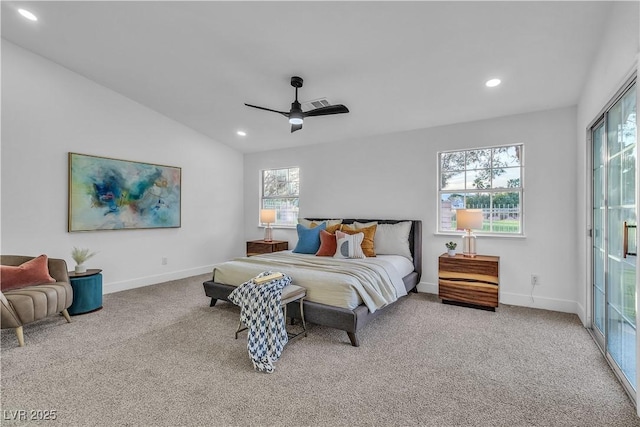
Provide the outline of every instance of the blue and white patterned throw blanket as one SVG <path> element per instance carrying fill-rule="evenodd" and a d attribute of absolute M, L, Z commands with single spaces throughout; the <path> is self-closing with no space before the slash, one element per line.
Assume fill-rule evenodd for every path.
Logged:
<path fill-rule="evenodd" d="M 264 271 L 254 278 L 244 283 L 232 291 L 227 299 L 233 303 L 241 307 L 240 321 L 248 328 L 247 346 L 249 355 L 255 368 L 261 372 L 272 373 L 274 369 L 273 362 L 278 360 L 284 347 L 288 340 L 284 317 L 280 306 L 281 304 L 282 289 L 291 283 L 291 278 L 286 275 L 278 279 L 272 280 L 262 284 L 256 284 L 253 280 L 275 273 L 271 271 Z"/>

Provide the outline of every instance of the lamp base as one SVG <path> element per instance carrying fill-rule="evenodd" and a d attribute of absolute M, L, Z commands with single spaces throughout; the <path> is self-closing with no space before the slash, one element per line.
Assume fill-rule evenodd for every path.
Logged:
<path fill-rule="evenodd" d="M 272 237 L 272 229 L 268 224 L 266 228 L 265 229 L 264 241 L 266 242 L 270 242 L 273 240 Z"/>
<path fill-rule="evenodd" d="M 463 248 L 462 252 L 464 257 L 472 258 L 476 257 L 476 236 L 470 231 L 472 230 L 467 230 L 467 234 L 462 236 L 462 248 Z"/>

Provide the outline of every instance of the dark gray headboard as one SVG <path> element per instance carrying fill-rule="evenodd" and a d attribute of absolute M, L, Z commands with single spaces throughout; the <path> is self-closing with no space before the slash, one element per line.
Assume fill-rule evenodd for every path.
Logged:
<path fill-rule="evenodd" d="M 401 222 L 409 221 L 412 223 L 411 230 L 409 234 L 409 244 L 413 259 L 414 268 L 418 275 L 418 280 L 419 282 L 422 272 L 422 220 L 400 220 L 378 219 L 342 219 L 342 224 L 351 224 L 356 221 L 363 223 L 376 221 L 376 222 L 384 224 L 395 224 Z M 324 221 L 332 218 L 304 218 L 313 221 Z"/>

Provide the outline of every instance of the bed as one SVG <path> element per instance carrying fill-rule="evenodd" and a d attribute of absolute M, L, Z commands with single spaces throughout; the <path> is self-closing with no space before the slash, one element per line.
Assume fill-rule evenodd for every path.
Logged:
<path fill-rule="evenodd" d="M 210 306 L 214 307 L 218 299 L 228 301 L 229 294 L 243 281 L 255 276 L 257 272 L 270 270 L 282 272 L 291 276 L 294 284 L 305 287 L 307 291 L 303 309 L 306 321 L 346 331 L 352 346 L 359 346 L 358 332 L 372 320 L 384 312 L 385 308 L 401 299 L 409 292 L 415 292 L 422 273 L 422 222 L 418 220 L 342 219 L 342 223 L 351 226 L 371 223 L 397 225 L 409 222 L 408 244 L 410 259 L 392 255 L 381 255 L 363 260 L 335 260 L 331 257 L 318 257 L 285 252 L 238 258 L 222 264 L 214 268 L 212 280 L 203 283 L 205 295 L 211 299 Z M 290 304 L 286 309 L 289 317 L 300 319 L 300 310 L 298 304 Z M 394 274 L 380 275 L 389 278 L 382 281 L 375 272 L 381 269 L 388 272 L 395 271 L 398 277 L 393 278 Z M 307 218 L 307 220 L 318 223 L 328 220 L 321 218 Z M 348 294 L 345 288 L 356 289 L 355 294 Z M 369 293 L 365 292 L 369 288 L 374 290 Z M 394 268 L 387 267 L 394 264 Z"/>

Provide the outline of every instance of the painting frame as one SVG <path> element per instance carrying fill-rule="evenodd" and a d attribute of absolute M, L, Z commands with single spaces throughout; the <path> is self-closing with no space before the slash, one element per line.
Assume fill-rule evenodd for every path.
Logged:
<path fill-rule="evenodd" d="M 68 152 L 68 232 L 75 232 L 177 228 L 181 228 L 182 171 L 180 167 Z"/>

